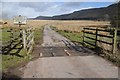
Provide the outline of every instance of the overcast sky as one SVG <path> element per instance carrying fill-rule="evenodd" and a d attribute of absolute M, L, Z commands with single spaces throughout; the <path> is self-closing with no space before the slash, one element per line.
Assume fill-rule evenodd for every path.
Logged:
<path fill-rule="evenodd" d="M 9 2 L 5 1 L 7 2 L 2 2 L 2 12 L 3 18 L 11 18 L 15 16 L 20 15 L 26 16 L 30 18 L 33 18 L 39 16 L 52 16 L 56 15 L 65 14 L 80 10 L 85 9 L 94 8 L 105 7 L 114 3 L 115 2 Z"/>

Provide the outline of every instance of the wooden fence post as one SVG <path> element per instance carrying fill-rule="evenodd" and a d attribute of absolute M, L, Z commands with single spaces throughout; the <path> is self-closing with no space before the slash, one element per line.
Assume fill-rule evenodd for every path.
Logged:
<path fill-rule="evenodd" d="M 98 34 L 98 28 L 96 28 L 96 32 L 95 35 L 96 33 L 95 42 L 95 49 L 97 49 L 97 42 L 98 38 L 97 40 Z"/>
<path fill-rule="evenodd" d="M 26 49 L 26 33 L 24 29 L 23 31 L 23 41 L 24 49 Z"/>
<path fill-rule="evenodd" d="M 117 42 L 117 28 L 115 28 L 114 35 L 114 44 L 113 49 L 113 53 L 116 53 L 117 44 L 116 46 Z"/>
<path fill-rule="evenodd" d="M 85 32 L 84 34 L 85 29 L 83 27 L 83 47 L 84 45 L 84 40 Z"/>
<path fill-rule="evenodd" d="M 32 36 L 33 36 L 32 40 L 33 38 L 33 45 L 35 43 L 34 40 L 34 31 Z"/>

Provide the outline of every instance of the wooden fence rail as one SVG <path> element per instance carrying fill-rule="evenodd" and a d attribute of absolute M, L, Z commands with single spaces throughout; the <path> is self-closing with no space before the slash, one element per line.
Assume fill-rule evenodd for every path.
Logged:
<path fill-rule="evenodd" d="M 1 44 L 0 45 L 1 48 L 0 51 L 2 54 L 10 54 L 11 51 L 15 49 L 16 49 L 17 46 L 21 46 L 21 50 L 23 47 L 26 51 L 27 55 L 32 51 L 34 42 L 34 30 L 32 28 L 28 28 L 28 29 L 12 30 L 13 29 L 7 30 L 2 30 L 2 34 L 3 33 L 6 33 L 5 34 L 6 35 L 7 34 L 6 38 L 4 39 L 2 38 L 0 41 Z M 4 37 L 4 34 L 3 34 L 3 36 Z"/>
<path fill-rule="evenodd" d="M 11 51 L 17 47 L 15 46 L 19 46 L 18 45 L 22 47 L 22 40 L 21 36 L 22 38 L 22 33 L 20 32 L 18 32 L 14 30 L 10 29 L 11 30 L 2 30 L 3 35 L 4 33 L 6 34 L 1 36 L 3 36 L 2 39 L 1 41 L 0 39 L 1 44 L 0 47 L 1 45 L 1 50 L 0 50 L 2 53 L 3 54 L 10 54 Z"/>
<path fill-rule="evenodd" d="M 34 30 L 31 28 L 30 28 L 26 30 L 23 30 L 23 39 L 24 49 L 26 50 L 27 54 L 27 55 L 32 51 L 34 43 Z"/>
<path fill-rule="evenodd" d="M 114 39 L 115 35 L 114 34 L 115 30 L 114 29 L 110 30 L 101 29 L 95 28 L 97 29 L 93 28 L 84 28 L 83 33 L 83 45 L 86 45 L 84 44 L 89 45 L 90 45 L 91 48 L 91 46 L 95 48 L 95 49 L 99 48 L 103 48 L 99 46 L 98 43 L 102 43 L 103 45 L 103 43 L 111 46 L 112 48 L 111 47 L 110 52 L 112 52 L 113 54 L 114 50 L 114 42 L 115 40 Z M 112 35 L 111 33 L 112 31 Z"/>

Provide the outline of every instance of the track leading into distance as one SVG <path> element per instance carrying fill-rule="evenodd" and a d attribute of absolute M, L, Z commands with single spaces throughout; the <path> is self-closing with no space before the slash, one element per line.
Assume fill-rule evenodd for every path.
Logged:
<path fill-rule="evenodd" d="M 51 29 L 49 25 L 47 25 L 44 27 L 44 31 L 43 36 L 44 36 L 43 38 L 43 42 L 42 46 L 38 46 L 39 50 L 37 53 L 37 55 L 38 53 L 40 57 L 56 57 L 60 56 L 58 57 L 63 56 L 79 56 L 92 55 L 94 52 L 85 48 L 81 46 L 79 46 L 71 42 L 71 41 L 64 37 L 59 34 L 53 30 Z"/>

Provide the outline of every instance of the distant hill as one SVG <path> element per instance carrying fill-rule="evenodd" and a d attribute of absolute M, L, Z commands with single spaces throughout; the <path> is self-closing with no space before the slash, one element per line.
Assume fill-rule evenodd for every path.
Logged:
<path fill-rule="evenodd" d="M 33 19 L 35 19 L 46 20 L 52 19 L 52 17 L 43 16 L 39 16 Z"/>
<path fill-rule="evenodd" d="M 33 19 L 37 20 L 35 19 L 40 20 L 108 20 L 114 16 L 115 15 L 117 15 L 117 3 L 115 4 L 113 4 L 109 6 L 100 8 L 87 9 L 73 12 L 74 13 L 60 15 L 54 16 L 53 17 L 39 16 Z"/>

